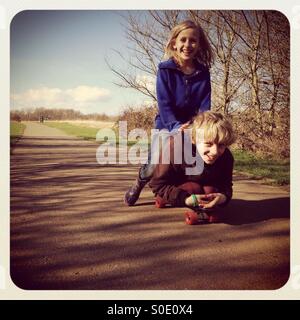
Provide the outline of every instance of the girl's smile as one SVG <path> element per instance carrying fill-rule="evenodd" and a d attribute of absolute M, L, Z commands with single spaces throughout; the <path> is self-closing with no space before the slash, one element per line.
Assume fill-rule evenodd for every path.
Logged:
<path fill-rule="evenodd" d="M 199 37 L 197 29 L 189 28 L 180 32 L 176 38 L 174 46 L 175 51 L 176 50 L 178 57 L 180 57 L 183 61 L 187 62 L 191 61 L 194 58 L 197 53 L 199 46 L 199 41 L 198 39 Z"/>

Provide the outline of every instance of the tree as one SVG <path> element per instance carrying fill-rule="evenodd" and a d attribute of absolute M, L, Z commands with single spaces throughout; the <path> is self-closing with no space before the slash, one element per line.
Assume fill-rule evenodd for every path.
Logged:
<path fill-rule="evenodd" d="M 124 16 L 126 34 L 129 44 L 127 57 L 122 52 L 117 52 L 124 60 L 126 70 L 108 63 L 119 80 L 118 85 L 127 88 L 135 89 L 142 93 L 156 103 L 155 86 L 150 82 L 155 79 L 158 64 L 164 57 L 164 47 L 171 29 L 182 20 L 189 19 L 196 21 L 201 25 L 208 37 L 215 53 L 215 61 L 211 69 L 212 89 L 212 108 L 231 116 L 238 132 L 238 145 L 243 148 L 268 152 L 274 152 L 274 144 L 278 146 L 280 155 L 288 155 L 289 151 L 289 23 L 285 16 L 276 11 L 253 11 L 234 10 L 220 11 L 192 10 L 186 11 L 169 10 L 165 11 L 145 11 L 141 13 L 131 12 Z"/>

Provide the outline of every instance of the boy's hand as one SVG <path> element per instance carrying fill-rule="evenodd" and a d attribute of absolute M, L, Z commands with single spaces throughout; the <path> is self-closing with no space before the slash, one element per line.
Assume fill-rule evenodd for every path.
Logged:
<path fill-rule="evenodd" d="M 215 207 L 215 206 L 223 203 L 226 201 L 226 197 L 224 194 L 220 193 L 212 193 L 208 194 L 197 194 L 195 195 L 197 199 L 199 207 L 206 208 L 211 208 Z M 190 197 L 186 198 L 185 203 L 188 206 L 192 206 L 194 205 L 194 201 L 192 196 L 188 196 Z"/>
<path fill-rule="evenodd" d="M 225 195 L 221 193 L 212 193 L 204 195 L 207 196 L 208 203 L 204 203 L 203 206 L 200 202 L 199 204 L 201 207 L 206 208 L 212 208 L 225 202 L 226 202 L 227 199 Z"/>
<path fill-rule="evenodd" d="M 198 206 L 200 206 L 202 207 L 210 202 L 213 198 L 211 197 L 206 194 L 195 194 L 196 198 L 197 198 Z M 194 201 L 193 196 L 190 196 L 186 198 L 185 203 L 188 206 L 193 206 L 195 205 Z"/>

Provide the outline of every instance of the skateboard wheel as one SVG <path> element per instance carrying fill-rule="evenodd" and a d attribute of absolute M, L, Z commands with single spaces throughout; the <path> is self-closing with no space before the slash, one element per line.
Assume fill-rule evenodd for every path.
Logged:
<path fill-rule="evenodd" d="M 185 215 L 185 220 L 186 224 L 191 225 L 199 224 L 198 223 L 198 217 L 196 213 L 194 212 L 186 212 Z"/>
<path fill-rule="evenodd" d="M 155 206 L 158 208 L 164 208 L 165 206 L 165 205 L 161 200 L 157 199 L 155 201 Z"/>

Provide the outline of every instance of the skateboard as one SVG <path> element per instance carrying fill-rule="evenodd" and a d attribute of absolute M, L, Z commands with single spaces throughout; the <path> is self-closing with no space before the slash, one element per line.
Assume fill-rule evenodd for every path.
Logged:
<path fill-rule="evenodd" d="M 200 206 L 197 207 L 187 207 L 192 210 L 191 211 L 187 211 L 184 213 L 185 219 L 185 223 L 189 225 L 203 224 L 210 223 L 214 223 L 219 222 L 219 218 L 215 215 L 212 214 L 215 213 L 215 209 L 209 208 L 204 208 Z M 158 208 L 164 208 L 167 206 L 162 200 L 157 197 L 155 201 L 155 206 Z"/>
<path fill-rule="evenodd" d="M 160 197 L 156 197 L 155 202 L 155 207 L 161 209 L 166 207 L 167 205 L 167 204 L 163 202 L 163 201 Z"/>
<path fill-rule="evenodd" d="M 188 207 L 193 211 L 188 211 L 184 213 L 185 219 L 185 223 L 189 225 L 215 223 L 219 221 L 218 217 L 212 214 L 214 211 L 214 209 L 210 209 L 199 207 Z"/>

